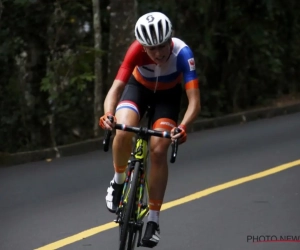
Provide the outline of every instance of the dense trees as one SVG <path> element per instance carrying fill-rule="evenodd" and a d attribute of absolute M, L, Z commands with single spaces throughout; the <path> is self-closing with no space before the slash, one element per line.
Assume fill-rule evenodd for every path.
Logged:
<path fill-rule="evenodd" d="M 95 127 L 97 116 L 102 112 L 101 101 L 110 85 L 127 47 L 133 41 L 133 26 L 138 15 L 154 10 L 163 11 L 171 18 L 174 25 L 175 34 L 191 46 L 194 51 L 201 85 L 202 101 L 202 116 L 213 117 L 246 109 L 259 105 L 266 105 L 271 100 L 286 94 L 296 94 L 300 92 L 299 76 L 300 54 L 300 5 L 299 1 L 267 0 L 249 0 L 245 1 L 233 0 L 185 0 L 167 1 L 123 0 L 79 1 L 56 0 L 0 0 L 0 112 L 1 116 L 0 139 L 0 152 L 14 152 L 31 150 L 65 144 L 98 136 L 99 132 Z"/>

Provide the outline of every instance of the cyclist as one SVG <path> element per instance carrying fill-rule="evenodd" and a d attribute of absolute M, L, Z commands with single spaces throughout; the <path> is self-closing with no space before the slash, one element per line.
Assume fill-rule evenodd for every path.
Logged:
<path fill-rule="evenodd" d="M 159 12 L 150 12 L 140 17 L 135 26 L 135 34 L 136 40 L 131 44 L 119 69 L 116 77 L 104 101 L 104 114 L 99 121 L 99 125 L 104 129 L 112 130 L 116 122 L 138 127 L 139 122 L 143 116 L 148 105 L 154 105 L 153 124 L 153 129 L 171 131 L 172 140 L 179 139 L 179 143 L 183 143 L 186 139 L 186 130 L 197 117 L 200 111 L 200 95 L 193 54 L 191 50 L 182 40 L 172 37 L 172 24 L 167 16 Z M 145 233 L 142 239 L 143 246 L 152 247 L 156 246 L 160 239 L 159 218 L 159 213 L 163 202 L 168 176 L 167 154 L 170 140 L 165 138 L 151 137 L 150 144 L 150 154 L 151 166 L 149 176 L 149 215 Z M 117 130 L 112 147 L 115 174 L 107 191 L 106 204 L 109 211 L 115 213 L 119 203 L 126 176 L 125 172 L 132 147 L 132 133 Z M 180 111 L 180 103 L 182 91 L 182 81 L 188 98 L 188 106 L 181 123 L 177 125 L 178 116 Z M 180 130 L 179 134 L 174 135 L 174 131 L 177 126 Z M 108 116 L 113 117 L 113 123 L 109 121 Z"/>

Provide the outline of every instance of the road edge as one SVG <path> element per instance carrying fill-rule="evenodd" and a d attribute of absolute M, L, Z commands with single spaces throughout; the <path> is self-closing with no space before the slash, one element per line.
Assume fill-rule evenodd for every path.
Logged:
<path fill-rule="evenodd" d="M 62 146 L 58 146 L 57 148 L 50 148 L 42 150 L 38 150 L 34 151 L 17 153 L 13 154 L 6 154 L 0 153 L 0 167 L 7 167 L 26 163 L 39 161 L 61 157 L 71 156 L 78 155 L 98 150 L 102 148 L 102 137 L 94 139 L 91 139 L 76 143 Z M 200 119 L 194 122 L 193 126 L 189 130 L 189 132 L 193 132 L 220 127 L 238 124 L 242 124 L 253 121 L 261 119 L 266 119 L 274 117 L 300 112 L 300 102 L 295 104 L 276 107 L 269 107 L 248 111 L 233 114 L 211 119 Z"/>

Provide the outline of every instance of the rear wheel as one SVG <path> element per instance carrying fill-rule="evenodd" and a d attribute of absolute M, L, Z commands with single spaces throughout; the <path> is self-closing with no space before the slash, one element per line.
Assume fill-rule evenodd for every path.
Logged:
<path fill-rule="evenodd" d="M 140 162 L 136 162 L 133 170 L 131 173 L 131 177 L 129 199 L 128 197 L 127 203 L 124 207 L 122 212 L 123 214 L 122 219 L 122 223 L 120 226 L 120 245 L 119 250 L 125 250 L 127 245 L 127 250 L 133 250 L 134 248 L 135 241 L 136 237 L 136 230 L 134 230 L 134 226 L 133 223 L 134 223 L 136 218 L 134 218 L 135 214 L 136 202 L 136 193 L 138 184 L 139 170 L 140 166 Z M 130 226 L 130 222 L 133 222 L 131 225 Z"/>

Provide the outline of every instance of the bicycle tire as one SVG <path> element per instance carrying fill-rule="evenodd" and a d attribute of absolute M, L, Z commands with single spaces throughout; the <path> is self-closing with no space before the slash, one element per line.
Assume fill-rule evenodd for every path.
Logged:
<path fill-rule="evenodd" d="M 119 250 L 125 250 L 127 244 L 127 249 L 131 250 L 131 246 L 132 242 L 128 242 L 127 243 L 127 238 L 131 239 L 130 241 L 134 238 L 131 236 L 133 236 L 134 232 L 132 230 L 128 230 L 130 219 L 132 216 L 133 211 L 135 202 L 136 200 L 136 194 L 138 181 L 140 164 L 141 164 L 138 160 L 135 164 L 134 169 L 131 175 L 133 174 L 131 182 L 131 187 L 128 200 L 126 206 L 124 214 L 122 227 L 120 241 L 120 245 Z M 132 234 L 132 235 L 128 235 L 131 234 Z"/>
<path fill-rule="evenodd" d="M 134 250 L 136 241 L 137 232 L 135 232 L 135 231 L 132 227 L 128 232 L 127 248 L 127 250 Z"/>

